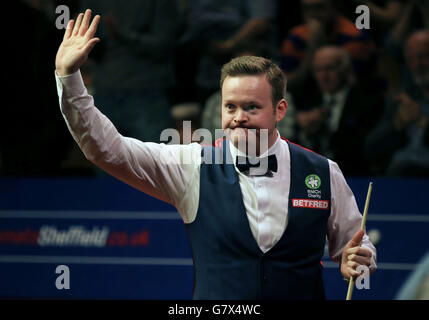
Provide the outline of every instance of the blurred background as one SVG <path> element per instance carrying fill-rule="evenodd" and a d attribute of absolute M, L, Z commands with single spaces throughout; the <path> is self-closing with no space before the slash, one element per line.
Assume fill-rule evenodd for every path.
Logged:
<path fill-rule="evenodd" d="M 183 121 L 191 121 L 193 130 L 204 127 L 212 131 L 220 127 L 220 67 L 234 57 L 251 54 L 270 58 L 280 65 L 288 80 L 286 96 L 289 111 L 278 127 L 282 136 L 328 157 L 339 164 L 362 210 L 369 181 L 375 181 L 366 230 L 378 249 L 378 270 L 371 278 L 371 289 L 354 291 L 355 299 L 429 299 L 429 271 L 428 252 L 429 210 L 425 202 L 429 188 L 429 2 L 422 0 L 339 1 L 335 0 L 131 0 L 124 2 L 109 0 L 17 0 L 8 5 L 19 21 L 5 37 L 11 60 L 6 65 L 6 96 L 0 120 L 0 297 L 51 298 L 102 298 L 191 299 L 193 286 L 192 257 L 183 225 L 175 208 L 143 194 L 104 174 L 85 158 L 70 134 L 60 112 L 54 74 L 56 52 L 65 31 L 56 28 L 57 6 L 64 5 L 70 9 L 70 19 L 88 8 L 103 18 L 96 34 L 100 39 L 81 71 L 88 90 L 94 97 L 96 106 L 113 121 L 121 134 L 145 141 L 158 142 L 162 129 L 176 128 L 181 132 Z M 329 299 L 344 299 L 347 288 L 335 263 L 325 255 L 326 292 Z M 67 265 L 70 270 L 70 289 L 59 290 L 55 285 L 57 265 Z M 366 5 L 371 15 L 365 17 L 355 9 L 361 4 Z M 369 29 L 356 28 L 363 21 L 369 22 Z"/>

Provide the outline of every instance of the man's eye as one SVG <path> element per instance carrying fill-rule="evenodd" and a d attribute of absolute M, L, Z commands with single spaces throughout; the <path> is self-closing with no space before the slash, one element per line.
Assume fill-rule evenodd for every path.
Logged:
<path fill-rule="evenodd" d="M 250 105 L 246 108 L 249 110 L 254 110 L 258 108 L 256 105 Z"/>
<path fill-rule="evenodd" d="M 227 109 L 231 110 L 235 108 L 235 106 L 231 104 L 227 104 L 226 106 L 225 104 L 226 109 Z"/>

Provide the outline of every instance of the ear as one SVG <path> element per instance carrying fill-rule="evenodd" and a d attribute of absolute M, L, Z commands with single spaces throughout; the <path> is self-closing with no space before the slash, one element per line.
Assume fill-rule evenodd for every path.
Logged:
<path fill-rule="evenodd" d="M 286 113 L 287 109 L 287 101 L 284 99 L 282 99 L 277 103 L 276 108 L 276 121 L 279 122 L 282 120 Z"/>

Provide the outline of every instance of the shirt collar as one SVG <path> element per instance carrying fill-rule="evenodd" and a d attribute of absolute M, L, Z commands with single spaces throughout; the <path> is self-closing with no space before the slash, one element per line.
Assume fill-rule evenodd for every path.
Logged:
<path fill-rule="evenodd" d="M 261 157 L 265 157 L 274 154 L 278 154 L 280 150 L 280 144 L 281 138 L 280 134 L 277 129 L 277 138 L 274 144 L 264 153 L 259 156 Z M 237 156 L 247 156 L 246 154 L 234 146 L 234 145 L 230 140 L 229 142 L 230 150 L 232 158 L 235 160 Z"/>

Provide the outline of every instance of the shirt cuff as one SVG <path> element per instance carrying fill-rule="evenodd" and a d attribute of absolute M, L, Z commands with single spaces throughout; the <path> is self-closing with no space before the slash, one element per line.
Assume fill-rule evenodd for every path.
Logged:
<path fill-rule="evenodd" d="M 366 248 L 370 250 L 372 253 L 371 259 L 371 263 L 370 267 L 369 267 L 371 271 L 375 271 L 377 268 L 376 251 L 374 253 L 374 249 L 367 245 L 363 244 L 361 246 Z"/>
<path fill-rule="evenodd" d="M 86 94 L 86 88 L 79 68 L 77 71 L 69 75 L 64 76 L 60 76 L 55 72 L 58 93 L 60 97 L 61 96 L 67 97 L 78 96 Z"/>

